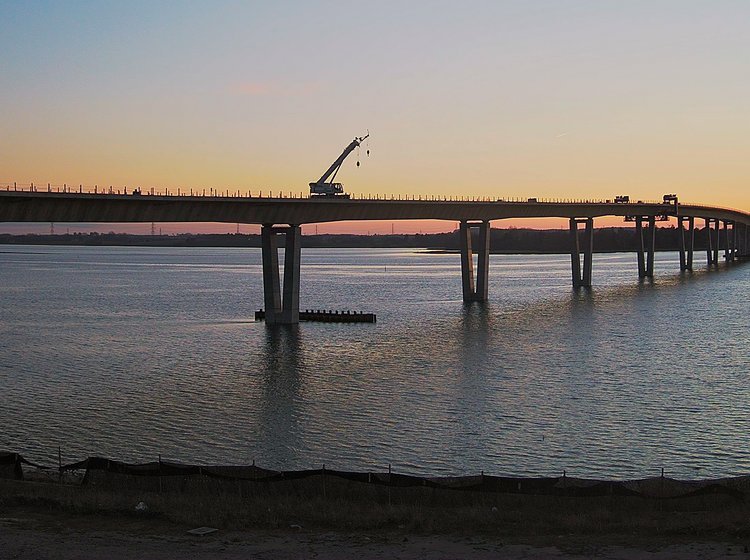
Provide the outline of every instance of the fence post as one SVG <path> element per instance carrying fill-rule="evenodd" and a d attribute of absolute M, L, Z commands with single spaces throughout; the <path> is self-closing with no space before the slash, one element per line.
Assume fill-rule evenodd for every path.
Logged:
<path fill-rule="evenodd" d="M 58 481 L 61 482 L 62 480 L 62 467 L 61 452 L 61 448 L 58 444 Z"/>
<path fill-rule="evenodd" d="M 161 456 L 159 453 L 158 459 L 158 463 L 159 493 L 161 494 L 163 489 L 162 486 L 162 478 L 161 474 L 162 468 L 162 461 Z"/>
<path fill-rule="evenodd" d="M 664 511 L 663 510 L 664 494 L 664 467 L 662 467 L 661 470 L 660 484 L 659 507 L 660 512 Z M 717 224 L 717 228 L 718 230 L 718 226 Z"/>
<path fill-rule="evenodd" d="M 392 504 L 391 497 L 391 482 L 392 484 L 391 476 L 392 472 L 391 465 L 389 462 L 388 467 L 388 504 L 390 508 Z"/>
<path fill-rule="evenodd" d="M 327 497 L 326 488 L 326 473 L 325 464 L 323 464 L 322 472 L 323 482 L 323 493 L 324 501 Z"/>

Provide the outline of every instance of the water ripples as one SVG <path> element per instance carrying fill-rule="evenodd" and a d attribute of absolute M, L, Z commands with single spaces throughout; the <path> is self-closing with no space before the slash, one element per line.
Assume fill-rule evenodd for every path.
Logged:
<path fill-rule="evenodd" d="M 303 324 L 293 329 L 273 329 L 251 321 L 253 311 L 263 306 L 259 250 L 49 247 L 42 253 L 15 246 L 0 255 L 0 422 L 0 446 L 42 461 L 55 462 L 58 444 L 68 460 L 99 454 L 130 460 L 170 459 L 203 463 L 251 463 L 278 468 L 385 469 L 424 474 L 495 474 L 597 476 L 632 478 L 667 472 L 684 478 L 733 475 L 750 470 L 748 446 L 750 396 L 747 304 L 750 270 L 743 265 L 680 276 L 675 255 L 657 254 L 657 280 L 638 283 L 634 255 L 595 255 L 593 290 L 572 292 L 567 255 L 492 255 L 489 305 L 462 304 L 458 255 L 397 250 L 303 249 L 302 308 L 371 310 L 378 314 L 377 325 Z"/>

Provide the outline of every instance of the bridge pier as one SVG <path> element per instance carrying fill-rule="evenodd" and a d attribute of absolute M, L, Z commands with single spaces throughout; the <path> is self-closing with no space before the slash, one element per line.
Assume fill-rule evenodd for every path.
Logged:
<path fill-rule="evenodd" d="M 267 324 L 297 324 L 299 320 L 300 261 L 301 253 L 301 228 L 297 225 L 291 225 L 287 227 L 276 227 L 271 224 L 264 224 L 261 230 L 262 257 L 265 311 L 265 320 Z M 283 299 L 280 282 L 278 256 L 278 234 L 285 234 L 285 240 Z"/>
<path fill-rule="evenodd" d="M 722 220 L 721 223 L 724 242 L 724 258 L 725 262 L 730 262 L 732 259 L 731 240 L 729 228 L 729 221 L 725 220 Z"/>
<path fill-rule="evenodd" d="M 732 221 L 728 221 L 726 225 L 731 225 L 731 236 L 728 230 L 727 244 L 729 252 L 727 261 L 733 262 L 736 260 L 738 252 L 737 245 L 737 226 L 736 222 Z"/>
<path fill-rule="evenodd" d="M 572 282 L 574 288 L 586 287 L 590 288 L 592 285 L 593 241 L 593 218 L 571 218 L 569 223 L 571 238 L 571 250 Z M 581 246 L 579 234 L 579 224 L 584 224 L 583 259 L 583 270 L 581 267 Z"/>
<path fill-rule="evenodd" d="M 656 229 L 655 222 L 655 216 L 635 216 L 636 227 L 638 262 L 638 268 L 639 278 L 653 278 L 654 271 L 655 249 L 655 233 Z M 647 219 L 647 225 L 644 240 L 644 233 L 643 222 Z"/>
<path fill-rule="evenodd" d="M 693 271 L 693 263 L 695 240 L 695 221 L 694 217 L 679 216 L 678 221 L 679 249 L 680 253 L 680 271 Z M 687 243 L 684 235 L 686 232 L 683 224 L 686 220 L 688 224 L 687 235 Z"/>
<path fill-rule="evenodd" d="M 741 253 L 742 255 L 741 246 L 741 235 L 740 224 L 734 221 L 733 225 L 734 241 L 734 250 L 735 254 L 734 256 L 735 260 L 739 260 Z"/>
<path fill-rule="evenodd" d="M 483 302 L 488 300 L 488 285 L 490 242 L 490 221 L 475 222 L 463 221 L 460 224 L 460 246 L 461 258 L 463 302 L 470 302 L 476 301 Z M 477 271 L 476 284 L 473 267 L 472 229 L 478 229 Z"/>
<path fill-rule="evenodd" d="M 719 244 L 720 242 L 719 219 L 704 218 L 707 236 L 706 250 L 707 252 L 707 264 L 709 267 L 718 265 Z M 711 227 L 715 225 L 715 228 Z"/>

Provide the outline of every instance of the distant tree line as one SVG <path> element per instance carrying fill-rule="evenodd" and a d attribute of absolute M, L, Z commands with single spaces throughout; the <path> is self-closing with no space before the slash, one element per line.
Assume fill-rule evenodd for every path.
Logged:
<path fill-rule="evenodd" d="M 21 235 L 0 234 L 0 244 L 61 245 L 107 246 L 190 247 L 260 247 L 260 236 L 256 234 L 190 234 L 168 235 L 136 235 L 109 232 L 111 233 L 79 233 L 56 235 L 25 234 Z M 303 247 L 378 248 L 424 248 L 450 251 L 459 250 L 459 235 L 457 230 L 449 233 L 365 235 L 337 234 L 304 235 Z M 491 249 L 493 253 L 565 253 L 570 251 L 571 239 L 568 229 L 546 230 L 510 228 L 491 230 Z M 594 229 L 594 248 L 596 252 L 614 252 L 635 251 L 638 242 L 635 229 L 629 226 Z M 674 227 L 656 228 L 656 250 L 677 250 L 679 246 L 678 230 Z M 695 228 L 696 249 L 706 249 L 707 230 Z M 280 240 L 283 247 L 283 235 Z"/>

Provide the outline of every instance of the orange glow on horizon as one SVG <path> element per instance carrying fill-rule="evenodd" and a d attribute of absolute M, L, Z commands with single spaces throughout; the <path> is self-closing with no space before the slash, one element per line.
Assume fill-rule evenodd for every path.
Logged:
<path fill-rule="evenodd" d="M 360 235 L 423 234 L 450 233 L 458 228 L 458 222 L 439 220 L 413 220 L 385 221 L 348 221 L 301 225 L 303 235 L 325 235 L 348 234 Z M 154 223 L 154 233 L 166 235 L 193 234 L 234 234 L 238 232 L 242 234 L 260 234 L 260 226 L 252 224 L 196 223 L 169 223 Z M 55 223 L 54 230 L 56 234 L 75 233 L 124 233 L 138 235 L 151 235 L 152 223 L 127 223 L 111 224 L 101 223 L 79 224 Z M 492 229 L 507 229 L 511 228 L 524 229 L 549 230 L 568 229 L 569 223 L 567 218 L 529 218 L 495 220 L 491 222 Z M 0 233 L 20 234 L 29 233 L 44 235 L 50 233 L 51 224 L 47 223 L 0 224 Z M 634 227 L 633 223 L 623 221 L 622 217 L 604 217 L 595 219 L 595 228 L 624 227 Z M 657 227 L 671 227 L 677 225 L 674 219 L 666 222 L 657 222 Z"/>

